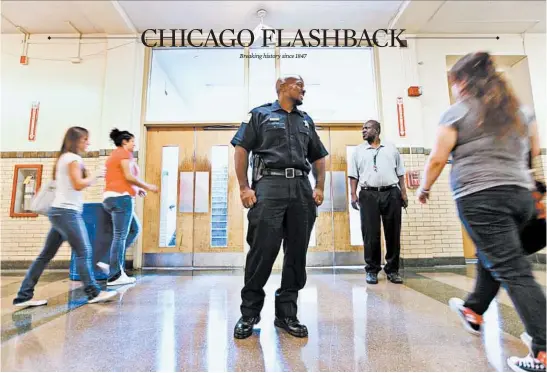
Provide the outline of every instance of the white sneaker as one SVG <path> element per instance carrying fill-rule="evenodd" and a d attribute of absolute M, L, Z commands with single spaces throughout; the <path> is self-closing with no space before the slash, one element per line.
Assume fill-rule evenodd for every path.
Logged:
<path fill-rule="evenodd" d="M 107 286 L 118 286 L 122 285 L 133 284 L 136 282 L 136 278 L 127 276 L 127 274 L 123 271 L 122 270 L 120 277 L 114 281 L 108 282 L 107 281 Z"/>
<path fill-rule="evenodd" d="M 88 300 L 88 303 L 92 304 L 95 303 L 104 302 L 116 296 L 118 292 L 114 291 L 101 291 L 95 298 Z"/>
<path fill-rule="evenodd" d="M 33 307 L 45 305 L 49 302 L 46 300 L 30 300 L 20 303 L 14 304 L 15 307 L 22 308 L 29 307 Z"/>
<path fill-rule="evenodd" d="M 97 266 L 106 274 L 108 275 L 110 271 L 110 265 L 102 262 L 97 262 Z"/>
<path fill-rule="evenodd" d="M 521 358 L 513 356 L 507 359 L 507 363 L 512 370 L 516 372 L 546 372 L 545 355 L 545 351 L 541 354 L 543 355 L 536 358 L 531 354 L 530 354 L 525 357 Z"/>

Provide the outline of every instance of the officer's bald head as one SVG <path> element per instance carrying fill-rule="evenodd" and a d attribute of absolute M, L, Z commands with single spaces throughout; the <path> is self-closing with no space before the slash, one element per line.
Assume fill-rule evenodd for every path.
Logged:
<path fill-rule="evenodd" d="M 295 82 L 298 81 L 303 81 L 302 77 L 299 75 L 288 74 L 290 75 L 284 75 L 278 78 L 276 82 L 276 91 L 279 96 L 282 87 L 286 86 L 286 84 L 290 84 Z"/>
<path fill-rule="evenodd" d="M 289 98 L 293 101 L 295 105 L 301 105 L 305 91 L 304 86 L 304 82 L 301 76 L 297 75 L 290 74 L 288 75 L 284 75 L 278 78 L 276 82 L 276 90 L 279 100 L 283 97 Z"/>

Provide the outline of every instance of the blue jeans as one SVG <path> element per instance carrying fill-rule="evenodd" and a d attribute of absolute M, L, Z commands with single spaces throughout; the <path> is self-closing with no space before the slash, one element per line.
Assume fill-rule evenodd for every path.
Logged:
<path fill-rule="evenodd" d="M 41 275 L 50 261 L 55 256 L 63 242 L 68 241 L 72 249 L 76 253 L 75 257 L 77 268 L 89 299 L 96 297 L 101 290 L 95 279 L 92 267 L 92 250 L 86 228 L 80 212 L 75 210 L 59 208 L 51 208 L 49 215 L 49 220 L 53 224 L 47 236 L 44 247 L 39 255 L 29 268 L 16 298 L 13 303 L 21 303 L 32 299 L 34 294 L 34 289 Z"/>
<path fill-rule="evenodd" d="M 140 224 L 134 212 L 134 199 L 128 195 L 117 197 L 110 197 L 104 200 L 103 205 L 105 209 L 112 217 L 113 231 L 113 237 L 110 250 L 110 266 L 109 281 L 114 281 L 121 275 L 121 271 L 125 269 L 125 256 L 127 248 L 133 244 L 140 231 Z"/>

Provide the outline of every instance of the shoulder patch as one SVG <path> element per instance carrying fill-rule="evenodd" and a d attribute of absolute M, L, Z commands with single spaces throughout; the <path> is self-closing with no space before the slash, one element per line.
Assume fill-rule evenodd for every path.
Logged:
<path fill-rule="evenodd" d="M 243 122 L 245 123 L 249 123 L 252 117 L 252 113 L 248 113 L 246 117 L 244 118 Z"/>

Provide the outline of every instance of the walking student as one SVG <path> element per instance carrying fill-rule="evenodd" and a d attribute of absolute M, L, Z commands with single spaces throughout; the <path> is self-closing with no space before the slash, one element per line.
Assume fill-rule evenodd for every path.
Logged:
<path fill-rule="evenodd" d="M 47 300 L 33 300 L 35 287 L 46 267 L 56 254 L 63 243 L 67 240 L 75 254 L 76 265 L 88 299 L 88 303 L 95 303 L 107 301 L 116 295 L 116 291 L 102 291 L 95 279 L 92 267 L 92 250 L 86 228 L 82 217 L 83 205 L 83 190 L 95 183 L 98 177 L 103 175 L 88 176 L 81 154 L 85 152 L 89 144 L 89 132 L 83 127 L 71 127 L 67 131 L 63 140 L 59 158 L 56 160 L 53 172 L 53 176 L 56 183 L 55 196 L 48 214 L 51 224 L 51 228 L 47 236 L 42 251 L 28 270 L 13 304 L 18 307 L 40 306 L 47 304 Z"/>
<path fill-rule="evenodd" d="M 139 168 L 133 156 L 135 145 L 135 138 L 133 134 L 127 131 L 121 131 L 113 128 L 109 136 L 116 146 L 106 162 L 105 188 L 103 196 L 103 205 L 105 209 L 112 217 L 113 231 L 113 237 L 110 250 L 110 263 L 97 263 L 102 268 L 109 273 L 106 286 L 115 286 L 131 284 L 136 282 L 136 278 L 127 276 L 125 272 L 125 256 L 127 248 L 133 244 L 140 231 L 140 224 L 135 212 L 135 198 L 137 194 L 142 197 L 146 196 L 147 191 L 157 192 L 157 187 L 142 181 L 139 177 Z"/>
<path fill-rule="evenodd" d="M 480 52 L 467 55 L 456 63 L 449 73 L 453 92 L 458 101 L 442 115 L 434 147 L 426 164 L 423 178 L 417 197 L 421 203 L 427 203 L 432 187 L 445 166 L 451 153 L 453 159 L 450 180 L 460 219 L 477 249 L 477 277 L 474 291 L 464 300 L 454 298 L 449 301 L 451 309 L 456 312 L 466 330 L 475 335 L 481 335 L 484 314 L 502 286 L 506 289 L 527 331 L 521 337 L 530 350 L 529 355 L 522 358 L 513 356 L 506 361 L 513 371 L 534 372 L 546 372 L 546 300 L 545 293 L 535 280 L 530 263 L 524 252 L 520 236 L 521 230 L 533 215 L 535 208 L 532 192 L 535 184 L 528 168 L 528 155 L 530 151 L 534 157 L 539 154 L 538 136 L 534 115 L 527 115 L 521 110 L 519 102 L 502 76 L 498 74 L 491 56 L 487 53 Z"/>

